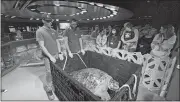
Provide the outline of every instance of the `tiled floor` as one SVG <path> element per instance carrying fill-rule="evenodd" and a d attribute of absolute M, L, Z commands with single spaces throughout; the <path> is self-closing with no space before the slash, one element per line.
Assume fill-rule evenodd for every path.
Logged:
<path fill-rule="evenodd" d="M 43 86 L 42 81 L 44 76 L 45 70 L 44 66 L 40 66 L 36 67 L 20 67 L 14 70 L 6 75 L 2 77 L 2 88 L 7 89 L 7 92 L 3 93 L 2 94 L 2 100 L 29 100 L 27 101 L 34 100 L 38 101 L 43 100 L 48 100 L 47 96 L 43 88 Z M 58 100 L 57 98 L 54 100 Z"/>

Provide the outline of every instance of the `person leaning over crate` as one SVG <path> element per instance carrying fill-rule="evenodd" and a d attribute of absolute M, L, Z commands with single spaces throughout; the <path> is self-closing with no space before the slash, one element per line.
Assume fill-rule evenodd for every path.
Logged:
<path fill-rule="evenodd" d="M 38 42 L 42 51 L 42 53 L 44 57 L 44 61 L 46 70 L 45 81 L 43 83 L 44 90 L 45 90 L 49 99 L 50 100 L 54 100 L 55 96 L 54 98 L 53 91 L 52 78 L 50 68 L 50 64 L 49 60 L 53 62 L 54 64 L 58 58 L 62 59 L 63 57 L 61 53 L 57 53 L 59 52 L 57 45 L 57 40 L 58 36 L 57 32 L 53 29 L 51 27 L 53 21 L 49 14 L 43 14 L 42 17 L 42 21 L 44 25 L 37 30 L 36 33 L 36 39 Z"/>
<path fill-rule="evenodd" d="M 65 30 L 63 35 L 66 36 L 66 44 L 65 42 L 67 49 L 68 53 L 71 58 L 73 57 L 73 53 L 77 53 L 81 51 L 84 56 L 85 52 L 83 49 L 82 42 L 81 34 L 82 36 L 82 31 L 79 29 L 77 29 L 77 24 L 78 26 L 77 21 L 78 20 L 72 19 L 71 22 L 70 27 Z"/>

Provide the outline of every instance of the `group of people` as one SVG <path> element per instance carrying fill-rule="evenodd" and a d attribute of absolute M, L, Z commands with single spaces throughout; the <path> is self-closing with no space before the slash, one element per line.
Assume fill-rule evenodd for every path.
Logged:
<path fill-rule="evenodd" d="M 141 54 L 151 53 L 152 55 L 159 56 L 168 56 L 176 40 L 176 36 L 175 34 L 174 27 L 171 25 L 162 26 L 159 32 L 159 34 L 156 29 L 155 29 L 147 25 L 143 28 L 134 27 L 130 22 L 128 22 L 124 24 L 124 28 L 122 30 L 118 30 L 117 27 L 108 26 L 108 29 L 103 29 L 100 33 L 99 26 L 97 25 L 95 26 L 95 30 L 91 32 L 91 38 L 96 40 L 97 46 L 102 47 L 109 47 L 119 49 L 124 49 L 131 52 L 137 51 L 143 53 Z M 46 70 L 45 82 L 43 82 L 44 88 L 48 96 L 49 100 L 53 100 L 55 98 L 53 94 L 53 90 L 52 79 L 50 69 L 50 64 L 49 60 L 54 63 L 57 63 L 58 59 L 63 60 L 63 54 L 59 45 L 58 42 L 59 36 L 58 38 L 58 33 L 53 29 L 51 27 L 53 20 L 48 14 L 43 14 L 42 18 L 43 26 L 39 28 L 36 32 L 36 39 L 39 44 L 39 45 L 42 50 L 44 58 Z M 80 53 L 85 54 L 85 51 L 83 50 L 82 41 L 81 35 L 83 35 L 83 32 L 79 29 L 77 28 L 78 24 L 76 20 L 72 18 L 70 26 L 61 34 L 66 38 L 65 42 L 67 53 L 71 58 L 73 57 L 73 53 L 77 53 L 82 52 Z M 149 30 L 145 29 L 148 28 Z"/>
<path fill-rule="evenodd" d="M 176 36 L 174 27 L 171 25 L 167 25 L 161 26 L 160 30 L 159 31 L 148 24 L 143 27 L 139 26 L 133 26 L 130 22 L 126 22 L 128 23 L 125 23 L 123 28 L 120 30 L 116 27 L 108 26 L 108 28 L 101 31 L 99 30 L 99 26 L 97 25 L 95 26 L 95 30 L 91 32 L 91 37 L 94 39 L 96 39 L 96 42 L 97 46 L 102 47 L 109 47 L 118 49 L 122 49 L 126 50 L 130 52 L 140 52 L 144 55 L 149 53 L 155 56 L 161 57 L 164 56 L 168 56 L 170 53 L 176 41 Z"/>

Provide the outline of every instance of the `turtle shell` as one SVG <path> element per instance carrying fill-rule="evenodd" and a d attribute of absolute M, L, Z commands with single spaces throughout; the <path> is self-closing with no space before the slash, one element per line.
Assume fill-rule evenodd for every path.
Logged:
<path fill-rule="evenodd" d="M 90 90 L 92 92 L 94 92 L 96 87 L 103 84 L 106 85 L 107 85 L 107 89 L 108 87 L 108 83 L 112 77 L 106 73 L 98 69 L 94 68 L 85 68 L 87 69 L 78 70 L 80 71 L 75 71 L 69 74 L 72 76 L 72 77 L 82 84 L 83 84 L 83 86 Z"/>

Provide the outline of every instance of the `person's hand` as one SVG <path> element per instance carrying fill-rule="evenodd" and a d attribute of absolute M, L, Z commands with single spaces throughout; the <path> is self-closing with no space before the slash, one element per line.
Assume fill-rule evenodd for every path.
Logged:
<path fill-rule="evenodd" d="M 50 59 L 54 64 L 56 61 L 55 57 L 51 56 L 53 57 L 50 57 Z"/>
<path fill-rule="evenodd" d="M 69 51 L 69 55 L 72 59 L 73 58 L 73 54 L 70 52 Z"/>
<path fill-rule="evenodd" d="M 85 52 L 85 51 L 82 49 L 81 51 L 84 56 Z"/>
<path fill-rule="evenodd" d="M 63 54 L 59 54 L 60 61 L 61 60 L 63 60 L 64 59 Z"/>

